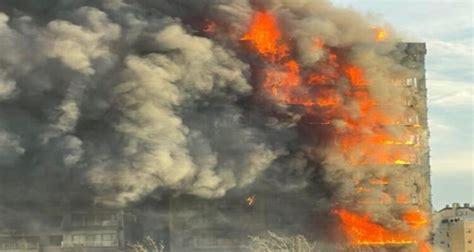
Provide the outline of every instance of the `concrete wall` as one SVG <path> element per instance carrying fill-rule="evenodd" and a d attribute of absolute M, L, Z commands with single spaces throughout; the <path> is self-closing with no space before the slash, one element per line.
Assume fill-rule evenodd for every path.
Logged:
<path fill-rule="evenodd" d="M 474 209 L 468 205 L 462 206 L 454 203 L 452 207 L 448 206 L 444 209 L 441 210 L 434 215 L 434 223 L 436 227 L 434 231 L 434 242 L 435 246 L 445 252 L 474 252 Z"/>

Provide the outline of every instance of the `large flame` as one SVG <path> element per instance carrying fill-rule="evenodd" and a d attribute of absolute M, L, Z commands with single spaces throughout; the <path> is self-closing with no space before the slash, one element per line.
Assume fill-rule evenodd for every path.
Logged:
<path fill-rule="evenodd" d="M 379 224 L 371 222 L 369 216 L 361 215 L 342 209 L 332 211 L 339 216 L 342 222 L 342 227 L 344 232 L 351 243 L 351 244 L 362 245 L 376 245 L 399 244 L 413 244 L 418 242 L 414 239 L 409 237 L 411 236 L 404 233 L 388 230 Z"/>
<path fill-rule="evenodd" d="M 428 225 L 428 216 L 424 213 L 416 209 L 405 213 L 402 217 L 403 220 L 408 224 L 414 228 L 426 227 L 424 226 Z"/>
<path fill-rule="evenodd" d="M 258 55 L 264 63 L 260 71 L 262 82 L 259 88 L 280 104 L 302 106 L 306 108 L 307 113 L 316 113 L 323 118 L 321 124 L 329 124 L 335 120 L 342 122 L 343 127 L 335 127 L 334 144 L 352 167 L 360 169 L 368 165 L 407 165 L 412 163 L 411 156 L 412 151 L 406 145 L 413 145 L 413 141 L 405 133 L 397 135 L 386 129 L 386 125 L 401 125 L 402 115 L 394 113 L 388 114 L 380 108 L 379 102 L 372 96 L 369 89 L 371 82 L 366 78 L 364 69 L 345 59 L 332 49 L 325 46 L 325 42 L 320 38 L 314 38 L 314 50 L 324 50 L 324 58 L 321 64 L 326 67 L 302 67 L 291 53 L 291 47 L 278 25 L 277 19 L 269 12 L 257 12 L 247 32 L 241 37 L 241 41 L 246 41 Z M 342 228 L 350 243 L 360 245 L 412 244 L 419 243 L 410 232 L 393 231 L 386 228 L 382 225 L 371 221 L 369 215 L 359 215 L 345 209 L 338 209 L 333 212 L 340 218 Z M 391 195 L 379 189 L 381 199 L 373 201 L 373 198 L 363 199 L 357 202 L 363 204 L 407 204 L 409 198 L 407 194 Z M 420 211 L 411 211 L 400 217 L 411 230 L 427 226 L 427 217 Z M 386 178 L 380 178 L 369 181 L 369 186 L 375 186 L 382 187 L 388 185 L 390 181 Z M 374 190 L 355 183 L 356 192 L 360 194 L 371 194 Z M 381 41 L 387 38 L 387 32 L 376 28 L 376 40 Z M 346 87 L 343 97 L 337 86 L 346 83 Z M 355 104 L 350 110 L 346 104 Z"/>
<path fill-rule="evenodd" d="M 260 54 L 273 62 L 280 59 L 288 54 L 288 48 L 286 45 L 279 43 L 282 37 L 281 33 L 277 26 L 276 18 L 272 14 L 268 12 L 258 12 L 255 16 L 253 21 L 248 32 L 240 39 L 251 41 L 255 48 Z"/>

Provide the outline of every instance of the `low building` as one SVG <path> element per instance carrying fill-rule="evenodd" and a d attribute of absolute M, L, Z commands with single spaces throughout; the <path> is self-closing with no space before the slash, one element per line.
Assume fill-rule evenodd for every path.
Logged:
<path fill-rule="evenodd" d="M 84 251 L 91 252 L 95 251 L 99 252 L 125 250 L 127 246 L 127 241 L 134 240 L 136 232 L 134 230 L 134 225 L 137 221 L 135 215 L 121 211 L 84 211 L 68 213 L 64 216 L 62 228 L 62 234 L 63 240 L 61 244 L 62 251 L 66 252 L 71 251 L 77 252 L 80 247 Z"/>
<path fill-rule="evenodd" d="M 142 238 L 141 229 L 136 216 L 132 212 L 121 210 L 102 210 L 66 211 L 62 213 L 55 214 L 54 219 L 49 216 L 37 216 L 38 224 L 33 226 L 27 223 L 17 223 L 14 229 L 0 231 L 0 252 L 107 252 L 126 251 L 128 247 L 128 242 L 134 242 Z M 28 222 L 32 220 L 24 220 Z"/>
<path fill-rule="evenodd" d="M 434 243 L 435 247 L 445 252 L 474 252 L 474 207 L 467 203 L 461 206 L 459 203 L 455 203 L 451 206 L 447 205 L 446 207 L 436 212 L 433 219 L 436 228 L 434 232 Z"/>
<path fill-rule="evenodd" d="M 5 252 L 40 252 L 40 240 L 39 236 L 35 236 L 23 234 L 18 234 L 13 230 L 2 230 L 0 233 L 0 251 Z"/>

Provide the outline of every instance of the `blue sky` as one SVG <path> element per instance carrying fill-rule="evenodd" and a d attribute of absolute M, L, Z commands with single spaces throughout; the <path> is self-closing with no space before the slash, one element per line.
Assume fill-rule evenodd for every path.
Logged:
<path fill-rule="evenodd" d="M 391 24 L 406 41 L 426 42 L 428 53 L 426 59 L 430 133 L 433 205 L 436 210 L 454 202 L 467 203 L 474 203 L 473 126 L 473 78 L 474 72 L 473 68 L 474 32 L 473 18 L 474 14 L 472 1 L 426 0 L 374 0 L 370 1 L 360 0 L 332 0 L 335 5 L 356 9 L 377 19 L 381 18 Z"/>

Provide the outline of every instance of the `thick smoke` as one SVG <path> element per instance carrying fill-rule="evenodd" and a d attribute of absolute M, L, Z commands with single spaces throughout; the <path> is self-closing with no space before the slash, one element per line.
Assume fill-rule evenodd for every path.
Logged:
<path fill-rule="evenodd" d="M 391 35 L 383 44 L 374 41 L 374 28 L 367 18 L 349 9 L 340 9 L 325 1 L 225 1 L 145 0 L 81 1 L 59 0 L 21 2 L 9 0 L 0 2 L 0 129 L 0 175 L 3 179 L 0 192 L 3 202 L 35 202 L 47 205 L 53 202 L 69 203 L 76 200 L 115 206 L 124 206 L 166 193 L 177 195 L 187 194 L 210 199 L 223 197 L 230 191 L 274 188 L 276 195 L 310 189 L 295 199 L 296 204 L 308 204 L 312 210 L 328 211 L 341 206 L 363 212 L 374 212 L 372 219 L 396 230 L 408 229 L 400 219 L 400 212 L 389 204 L 358 205 L 362 201 L 377 201 L 386 194 L 417 191 L 421 195 L 429 196 L 423 173 L 406 167 L 396 169 L 378 166 L 361 170 L 354 167 L 334 141 L 338 136 L 352 134 L 348 123 L 335 115 L 323 124 L 314 121 L 328 119 L 325 111 L 309 111 L 296 104 L 286 104 L 265 90 L 263 69 L 278 69 L 282 67 L 258 57 L 250 43 L 240 40 L 253 20 L 255 11 L 267 10 L 274 15 L 291 49 L 291 59 L 298 63 L 302 74 L 316 72 L 329 75 L 328 69 L 341 67 L 345 64 L 356 65 L 364 70 L 370 94 L 382 111 L 395 117 L 405 117 L 406 94 L 400 86 L 388 84 L 399 77 L 413 75 L 396 61 L 403 61 L 395 52 L 399 41 L 389 26 L 382 24 Z M 354 97 L 346 97 L 350 86 L 348 78 L 334 79 L 337 89 L 331 90 L 343 100 L 341 107 L 354 120 L 360 118 L 361 106 Z M 362 195 L 357 193 L 354 181 L 361 185 L 382 177 L 398 182 Z M 350 154 L 359 162 L 369 158 L 362 150 L 370 147 L 361 142 Z M 383 126 L 383 131 L 395 137 L 402 137 L 407 133 L 399 128 Z M 372 137 L 379 128 L 366 127 L 362 131 L 365 137 Z M 337 63 L 331 61 L 330 50 L 339 57 Z M 315 46 L 315 38 L 324 41 L 324 47 Z M 311 88 L 294 91 L 303 94 L 315 91 Z M 428 207 L 429 199 L 419 199 Z M 205 29 L 212 24 L 214 29 Z"/>
<path fill-rule="evenodd" d="M 252 94 L 252 88 L 248 81 L 250 67 L 237 58 L 233 52 L 209 39 L 199 36 L 179 19 L 166 15 L 159 10 L 148 12 L 146 2 L 133 4 L 117 1 L 101 4 L 93 4 L 86 2 L 53 1 L 45 3 L 50 13 L 44 16 L 38 10 L 44 10 L 42 4 L 21 6 L 4 4 L 1 16 L 1 80 L 2 120 L 1 142 L 2 172 L 17 170 L 27 176 L 36 173 L 31 179 L 42 179 L 46 183 L 58 183 L 47 178 L 40 178 L 41 171 L 53 170 L 65 177 L 72 176 L 93 187 L 94 196 L 100 203 L 123 204 L 139 200 L 153 192 L 165 189 L 211 198 L 223 196 L 228 189 L 248 186 L 280 154 L 267 141 L 263 131 L 243 121 L 243 111 L 236 103 Z M 174 12 L 177 6 L 169 8 Z"/>

